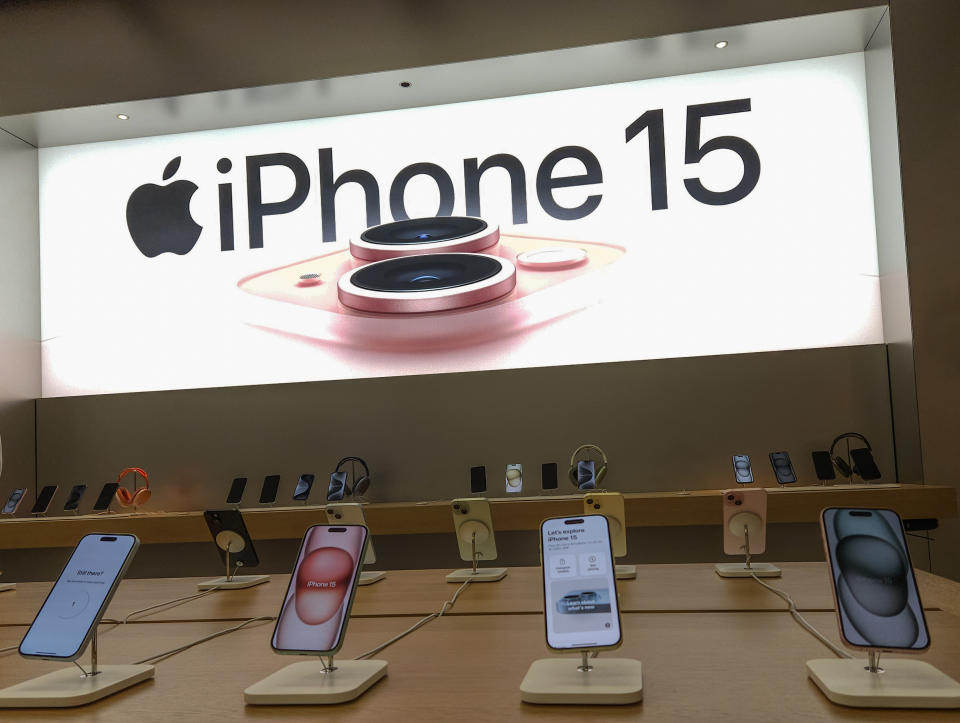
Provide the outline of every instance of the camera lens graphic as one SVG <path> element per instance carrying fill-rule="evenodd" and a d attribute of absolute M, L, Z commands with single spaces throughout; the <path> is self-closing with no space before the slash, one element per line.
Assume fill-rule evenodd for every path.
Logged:
<path fill-rule="evenodd" d="M 516 284 L 516 269 L 510 261 L 489 255 L 470 253 L 447 253 L 398 257 L 362 266 L 343 275 L 338 282 L 339 301 L 346 306 L 357 310 L 383 313 L 418 313 L 454 309 L 483 303 L 500 297 L 512 291 Z"/>
<path fill-rule="evenodd" d="M 482 251 L 495 245 L 499 240 L 499 228 L 479 218 L 463 216 L 450 216 L 402 220 L 372 227 L 363 232 L 358 239 L 350 241 L 351 254 L 356 258 L 369 261 L 374 261 L 415 254 Z"/>

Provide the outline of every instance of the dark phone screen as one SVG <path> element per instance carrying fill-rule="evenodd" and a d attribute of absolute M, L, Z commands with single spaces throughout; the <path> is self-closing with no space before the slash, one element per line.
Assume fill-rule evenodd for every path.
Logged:
<path fill-rule="evenodd" d="M 270 475 L 265 477 L 260 496 L 260 504 L 271 504 L 276 501 L 280 479 L 280 475 Z"/>
<path fill-rule="evenodd" d="M 814 451 L 811 456 L 814 464 L 817 477 L 818 480 L 823 481 L 834 480 L 836 476 L 833 464 L 829 452 L 825 451 Z"/>
<path fill-rule="evenodd" d="M 558 470 L 557 463 L 543 463 L 541 467 L 541 473 L 542 489 L 557 489 L 558 485 Z"/>
<path fill-rule="evenodd" d="M 238 477 L 233 480 L 231 487 L 226 500 L 226 504 L 238 504 L 241 502 L 247 481 L 247 477 Z"/>
<path fill-rule="evenodd" d="M 865 482 L 867 481 L 881 478 L 881 474 L 874 460 L 870 451 L 866 448 L 850 449 L 850 457 L 857 472 Z"/>
<path fill-rule="evenodd" d="M 787 452 L 774 452 L 769 455 L 778 483 L 783 484 L 788 484 L 795 483 L 797 479 L 788 454 Z"/>
<path fill-rule="evenodd" d="M 486 483 L 485 466 L 475 466 L 470 468 L 471 490 L 472 493 L 481 493 L 485 491 L 487 486 Z"/>
<path fill-rule="evenodd" d="M 832 508 L 823 511 L 822 522 L 843 636 L 852 645 L 885 649 L 923 650 L 929 646 L 930 640 L 899 516 L 893 510 Z"/>
<path fill-rule="evenodd" d="M 48 508 L 57 489 L 57 485 L 48 485 L 42 489 L 31 511 L 32 514 L 37 514 L 45 512 Z"/>
<path fill-rule="evenodd" d="M 112 482 L 104 485 L 93 507 L 93 511 L 102 511 L 108 509 L 118 488 L 118 483 Z"/>
<path fill-rule="evenodd" d="M 298 501 L 306 501 L 308 498 L 315 478 L 313 474 L 304 474 L 299 477 L 293 496 L 293 500 Z"/>
<path fill-rule="evenodd" d="M 64 506 L 64 510 L 76 510 L 79 506 L 80 500 L 86 489 L 86 485 L 80 484 L 73 487 L 68 495 L 68 499 Z"/>

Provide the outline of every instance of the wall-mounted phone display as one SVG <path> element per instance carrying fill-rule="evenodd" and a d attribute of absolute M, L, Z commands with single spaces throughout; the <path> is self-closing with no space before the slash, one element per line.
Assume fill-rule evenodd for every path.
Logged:
<path fill-rule="evenodd" d="M 485 466 L 474 466 L 470 468 L 471 493 L 478 494 L 485 492 L 487 487 Z"/>
<path fill-rule="evenodd" d="M 341 648 L 354 597 L 357 579 L 367 541 L 367 528 L 360 525 L 316 525 L 309 528 L 304 536 L 271 640 L 272 647 L 277 653 L 309 655 L 332 655 Z"/>
<path fill-rule="evenodd" d="M 276 502 L 280 480 L 280 475 L 269 475 L 264 478 L 259 500 L 260 504 L 272 504 Z"/>
<path fill-rule="evenodd" d="M 587 515 L 577 518 L 555 518 L 544 521 L 541 526 L 541 549 L 547 646 L 556 650 L 612 649 L 620 646 L 622 641 L 619 610 L 608 521 L 603 515 Z"/>
<path fill-rule="evenodd" d="M 821 513 L 821 525 L 836 605 L 841 636 L 845 643 L 854 648 L 887 650 L 901 652 L 921 652 L 929 647 L 930 639 L 901 520 L 895 511 L 884 509 L 828 508 Z"/>
<path fill-rule="evenodd" d="M 302 474 L 299 478 L 294 491 L 293 498 L 294 501 L 307 501 L 314 482 L 315 476 L 312 474 Z"/>
<path fill-rule="evenodd" d="M 14 515 L 19 507 L 26 493 L 26 488 L 16 488 L 11 492 L 2 509 L 2 514 Z"/>
<path fill-rule="evenodd" d="M 523 469 L 522 464 L 516 463 L 506 465 L 505 474 L 505 491 L 509 494 L 518 494 L 522 492 L 523 480 Z"/>
<path fill-rule="evenodd" d="M 72 487 L 68 495 L 67 500 L 64 505 L 64 511 L 74 511 L 78 509 L 82 497 L 87 487 L 85 484 L 79 484 Z"/>
<path fill-rule="evenodd" d="M 747 455 L 732 455 L 733 468 L 735 473 L 735 479 L 738 484 L 749 484 L 754 482 L 753 474 L 749 456 Z"/>
<path fill-rule="evenodd" d="M 226 504 L 240 504 L 244 493 L 247 482 L 247 477 L 238 477 L 233 480 L 226 500 Z"/>
<path fill-rule="evenodd" d="M 136 536 L 123 534 L 112 535 L 90 534 L 81 539 L 47 597 L 19 646 L 20 654 L 27 657 L 70 661 L 79 658 L 94 632 L 100 619 L 139 546 Z"/>
<path fill-rule="evenodd" d="M 788 453 L 784 451 L 778 452 L 770 452 L 769 458 L 778 483 L 782 485 L 785 484 L 791 484 L 797 482 L 797 477 Z"/>
<path fill-rule="evenodd" d="M 31 510 L 31 514 L 45 514 L 47 511 L 58 488 L 58 485 L 49 485 L 42 488 Z"/>
<path fill-rule="evenodd" d="M 93 511 L 98 512 L 104 511 L 108 509 L 115 496 L 116 491 L 120 485 L 115 482 L 109 482 L 104 485 L 93 506 Z"/>

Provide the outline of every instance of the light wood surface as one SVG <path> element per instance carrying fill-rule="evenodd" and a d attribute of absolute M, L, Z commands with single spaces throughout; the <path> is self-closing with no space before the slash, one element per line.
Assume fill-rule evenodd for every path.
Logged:
<path fill-rule="evenodd" d="M 689 612 L 781 610 L 786 603 L 750 579 L 722 579 L 709 564 L 665 565 L 638 565 L 638 579 L 617 582 L 623 612 Z M 443 581 L 447 570 L 390 571 L 384 581 L 358 589 L 353 609 L 354 617 L 393 616 L 423 616 L 435 611 L 456 591 L 456 586 Z M 154 612 L 143 621 L 168 621 L 240 620 L 277 613 L 290 576 L 274 575 L 268 583 L 250 589 L 213 592 L 201 598 Z M 543 610 L 540 567 L 512 568 L 502 582 L 473 585 L 462 593 L 450 615 L 512 614 L 540 614 Z M 195 594 L 198 577 L 124 580 L 105 616 L 118 619 L 153 604 Z M 828 611 L 833 609 L 826 564 L 818 562 L 782 563 L 783 577 L 767 581 L 789 593 L 802 611 Z M 20 583 L 15 591 L 0 594 L 0 625 L 29 625 L 50 588 L 51 583 Z M 944 609 L 960 615 L 960 584 L 918 570 L 917 580 L 926 609 Z"/>
<path fill-rule="evenodd" d="M 156 679 L 91 706 L 67 711 L 3 711 L 3 721 L 71 720 L 96 722 L 227 720 L 251 719 L 300 721 L 312 716 L 330 716 L 335 720 L 476 721 L 530 719 L 565 721 L 634 719 L 736 721 L 809 720 L 956 720 L 956 712 L 886 711 L 845 709 L 829 703 L 806 677 L 804 666 L 807 659 L 832 656 L 828 650 L 803 630 L 785 613 L 626 614 L 623 618 L 624 645 L 615 655 L 642 660 L 645 698 L 639 705 L 607 708 L 532 706 L 520 702 L 519 683 L 533 660 L 551 655 L 544 646 L 542 617 L 530 615 L 462 616 L 439 619 L 392 646 L 377 657 L 389 661 L 388 676 L 359 700 L 330 709 L 286 707 L 252 708 L 243 706 L 242 689 L 301 657 L 274 655 L 269 647 L 270 624 L 238 632 L 206 643 L 159 664 Z M 104 662 L 131 662 L 225 627 L 222 623 L 141 623 L 102 635 L 101 658 Z M 960 678 L 960 618 L 939 611 L 927 614 L 934 646 L 923 658 L 954 678 Z M 401 617 L 352 620 L 342 657 L 353 657 L 400 632 L 410 621 Z M 15 656 L 0 656 L 0 685 L 6 686 L 45 672 L 58 664 L 23 660 Z M 809 620 L 832 640 L 837 640 L 835 617 L 829 613 L 810 613 Z M 0 629 L 0 646 L 16 644 L 24 629 L 12 626 Z"/>
<path fill-rule="evenodd" d="M 137 534 L 143 544 L 199 542 L 210 540 L 202 512 L 154 512 L 9 519 L 0 520 L 0 549 L 73 547 L 83 535 L 98 532 L 125 532 Z M 830 506 L 890 507 L 906 518 L 949 518 L 957 516 L 956 490 L 952 487 L 931 485 L 837 485 L 831 487 L 768 488 L 768 519 L 769 523 L 816 522 L 822 508 Z M 687 493 L 667 492 L 625 493 L 626 524 L 631 527 L 702 525 L 721 524 L 720 490 L 695 490 Z M 440 533 L 453 530 L 449 500 L 423 503 L 378 503 L 365 506 L 366 519 L 373 535 Z M 503 531 L 536 529 L 544 518 L 582 513 L 582 497 L 573 495 L 556 495 L 530 498 L 491 500 L 495 529 Z M 327 522 L 322 505 L 242 510 L 252 539 L 299 539 L 309 525 Z"/>

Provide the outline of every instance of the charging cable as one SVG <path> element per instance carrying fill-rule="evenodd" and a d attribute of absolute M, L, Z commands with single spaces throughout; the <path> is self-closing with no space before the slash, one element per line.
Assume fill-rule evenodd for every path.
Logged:
<path fill-rule="evenodd" d="M 242 629 L 255 623 L 273 621 L 277 618 L 270 616 L 261 616 L 249 619 L 235 626 L 221 630 L 170 650 L 156 654 L 135 662 L 134 665 L 147 664 L 156 664 L 168 658 L 185 651 L 200 644 Z"/>
<path fill-rule="evenodd" d="M 789 611 L 798 624 L 810 633 L 839 657 L 844 658 L 853 658 L 848 652 L 833 643 L 818 631 L 802 616 L 797 608 L 795 603 L 789 594 L 764 582 L 752 572 L 751 577 L 761 585 L 785 601 L 789 607 Z"/>
<path fill-rule="evenodd" d="M 363 660 L 380 652 L 401 639 L 432 621 L 441 617 L 450 609 L 454 606 L 459 596 L 468 586 L 473 580 L 467 579 L 456 591 L 452 597 L 443 604 L 438 612 L 429 614 L 407 629 L 396 636 L 374 648 L 360 655 L 356 656 L 355 660 Z"/>

